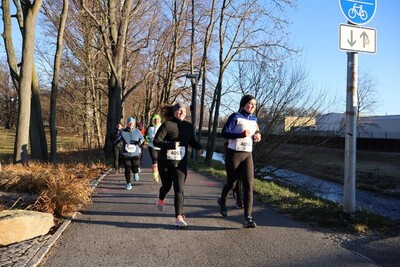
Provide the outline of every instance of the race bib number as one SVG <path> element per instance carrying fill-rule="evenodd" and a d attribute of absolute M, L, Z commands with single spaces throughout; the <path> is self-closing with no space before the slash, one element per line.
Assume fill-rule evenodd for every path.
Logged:
<path fill-rule="evenodd" d="M 135 153 L 137 149 L 137 145 L 131 144 L 126 144 L 125 146 L 125 150 L 130 153 Z"/>
<path fill-rule="evenodd" d="M 182 160 L 184 158 L 185 154 L 185 147 L 183 146 L 181 146 L 175 149 L 168 149 L 167 152 L 167 159 L 170 160 Z"/>
<path fill-rule="evenodd" d="M 239 139 L 235 139 L 236 143 L 235 145 L 236 149 L 234 150 L 239 151 L 251 152 L 252 150 L 252 146 L 253 142 L 252 142 L 251 138 L 237 138 Z"/>

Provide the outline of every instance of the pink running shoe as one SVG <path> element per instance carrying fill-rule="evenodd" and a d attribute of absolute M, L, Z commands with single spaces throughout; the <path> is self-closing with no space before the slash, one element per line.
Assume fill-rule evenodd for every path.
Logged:
<path fill-rule="evenodd" d="M 164 209 L 164 200 L 162 200 L 158 199 L 156 204 L 158 208 L 158 209 L 161 213 Z"/>

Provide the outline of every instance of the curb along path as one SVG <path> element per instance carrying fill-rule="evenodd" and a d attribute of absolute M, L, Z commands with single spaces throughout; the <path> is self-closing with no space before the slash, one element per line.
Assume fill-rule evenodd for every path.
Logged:
<path fill-rule="evenodd" d="M 42 261 L 44 257 L 47 253 L 71 222 L 71 220 L 77 215 L 76 211 L 72 216 L 64 221 L 53 234 L 48 234 L 13 244 L 4 247 L 0 247 L 0 267 L 37 266 Z M 109 172 L 107 172 L 101 176 L 97 179 L 92 181 L 91 186 L 93 191 L 98 184 Z"/>

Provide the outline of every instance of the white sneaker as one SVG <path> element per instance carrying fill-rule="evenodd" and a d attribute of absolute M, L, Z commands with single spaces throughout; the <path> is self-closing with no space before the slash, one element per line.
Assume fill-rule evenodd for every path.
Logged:
<path fill-rule="evenodd" d="M 131 190 L 132 188 L 131 182 L 130 184 L 129 182 L 126 186 L 126 190 Z"/>
<path fill-rule="evenodd" d="M 175 226 L 179 228 L 182 228 L 187 226 L 187 224 L 184 220 L 183 218 L 185 217 L 182 215 L 178 215 L 176 219 L 176 221 Z"/>

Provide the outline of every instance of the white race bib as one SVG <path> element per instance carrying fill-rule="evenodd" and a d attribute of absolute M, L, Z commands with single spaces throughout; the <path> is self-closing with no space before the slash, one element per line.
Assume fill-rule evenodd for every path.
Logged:
<path fill-rule="evenodd" d="M 135 153 L 137 148 L 137 145 L 131 144 L 126 144 L 125 146 L 125 150 L 130 153 Z"/>
<path fill-rule="evenodd" d="M 183 146 L 179 146 L 178 148 L 174 149 L 168 149 L 167 152 L 167 159 L 170 160 L 182 160 L 184 158 L 185 154 L 185 147 Z"/>
<path fill-rule="evenodd" d="M 252 152 L 252 145 L 253 143 L 250 137 L 244 137 L 246 138 L 242 138 L 234 139 L 235 145 L 235 150 L 238 151 Z"/>

